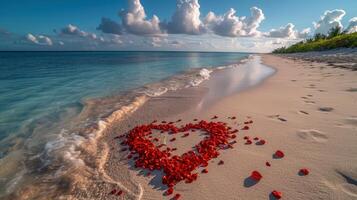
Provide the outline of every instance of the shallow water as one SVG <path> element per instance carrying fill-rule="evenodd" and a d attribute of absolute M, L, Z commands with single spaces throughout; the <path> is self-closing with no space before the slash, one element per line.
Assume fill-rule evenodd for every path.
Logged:
<path fill-rule="evenodd" d="M 79 129 L 92 126 L 98 119 L 108 116 L 114 111 L 133 102 L 139 93 L 151 96 L 160 95 L 167 90 L 196 85 L 209 77 L 209 70 L 199 70 L 204 67 L 208 69 L 235 63 L 247 56 L 247 54 L 237 53 L 198 53 L 176 52 L 0 52 L 0 59 L 0 178 L 0 196 L 14 192 L 35 179 L 44 185 L 59 184 L 54 179 L 65 171 L 64 164 L 70 161 L 76 164 L 83 162 L 75 157 L 81 151 L 76 147 L 85 140 L 86 135 L 80 134 Z M 61 151 L 61 156 L 57 153 Z M 46 181 L 41 181 L 45 177 Z"/>
<path fill-rule="evenodd" d="M 259 56 L 250 56 L 249 62 L 247 62 L 237 65 L 233 65 L 223 70 L 217 71 L 214 75 L 209 78 L 211 79 L 202 85 L 209 88 L 208 92 L 204 95 L 201 101 L 198 105 L 197 109 L 198 111 L 221 99 L 226 96 L 229 96 L 236 93 L 258 85 L 268 77 L 275 73 L 275 70 L 272 68 L 262 64 L 261 57 Z"/>

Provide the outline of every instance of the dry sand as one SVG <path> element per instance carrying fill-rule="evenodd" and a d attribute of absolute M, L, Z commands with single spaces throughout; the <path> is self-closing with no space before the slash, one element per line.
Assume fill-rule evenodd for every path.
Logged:
<path fill-rule="evenodd" d="M 271 55 L 262 55 L 264 64 L 274 67 L 278 71 L 263 83 L 251 89 L 229 95 L 203 108 L 198 109 L 203 96 L 210 90 L 209 85 L 217 74 L 212 74 L 212 79 L 196 88 L 191 88 L 169 93 L 159 97 L 151 99 L 134 113 L 112 128 L 106 139 L 111 149 L 107 162 L 104 168 L 105 172 L 113 181 L 121 185 L 112 187 L 126 187 L 123 196 L 119 197 L 107 195 L 111 188 L 91 189 L 97 199 L 171 199 L 163 195 L 166 189 L 161 183 L 161 172 L 155 172 L 148 176 L 147 171 L 134 169 L 132 165 L 132 161 L 128 162 L 125 153 L 120 152 L 120 141 L 113 140 L 114 136 L 121 134 L 142 123 L 149 123 L 154 119 L 172 121 L 183 119 L 179 124 L 191 122 L 195 118 L 209 120 L 213 115 L 217 115 L 224 121 L 233 127 L 237 127 L 237 123 L 243 123 L 249 115 L 254 122 L 249 131 L 240 131 L 234 149 L 222 151 L 219 158 L 212 160 L 207 168 L 209 174 L 200 174 L 198 180 L 190 184 L 180 183 L 175 186 L 175 192 L 180 193 L 183 199 L 195 200 L 214 199 L 275 199 L 270 196 L 270 191 L 277 190 L 283 192 L 283 199 L 338 199 L 345 200 L 357 198 L 357 72 L 338 68 L 332 68 L 322 63 L 315 63 L 284 58 Z M 168 142 L 172 136 L 161 134 L 160 140 L 172 147 L 177 147 L 180 153 L 188 150 L 203 137 L 198 134 L 193 134 L 189 137 L 184 139 L 179 137 L 175 142 Z M 243 137 L 247 135 L 251 137 L 260 137 L 268 142 L 264 145 L 244 145 Z M 254 169 L 261 172 L 263 176 L 262 180 L 256 184 L 252 185 L 247 178 Z M 281 159 L 273 159 L 272 154 L 279 149 L 285 152 L 285 157 Z M 299 168 L 308 168 L 310 172 L 309 176 L 298 176 Z M 225 165 L 217 165 L 219 160 L 224 160 Z M 236 120 L 227 119 L 228 116 L 237 116 Z M 271 162 L 271 167 L 264 166 L 266 161 Z"/>

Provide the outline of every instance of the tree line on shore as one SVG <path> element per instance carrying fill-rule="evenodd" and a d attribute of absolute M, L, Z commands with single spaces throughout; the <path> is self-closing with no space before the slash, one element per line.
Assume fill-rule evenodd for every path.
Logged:
<path fill-rule="evenodd" d="M 341 48 L 353 48 L 357 47 L 357 32 L 353 33 L 348 33 L 347 31 L 343 31 L 341 27 L 337 26 L 330 29 L 327 35 L 319 33 L 317 33 L 312 37 L 294 44 L 289 47 L 282 47 L 274 50 L 273 53 L 293 53 L 300 52 L 317 51 L 321 51 L 334 49 Z"/>

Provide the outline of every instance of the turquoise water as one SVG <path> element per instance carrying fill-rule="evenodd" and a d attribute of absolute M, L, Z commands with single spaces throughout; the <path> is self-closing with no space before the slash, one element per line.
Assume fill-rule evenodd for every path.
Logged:
<path fill-rule="evenodd" d="M 52 112 L 57 112 L 69 105 L 79 103 L 85 98 L 99 97 L 129 90 L 151 82 L 156 82 L 189 69 L 205 67 L 207 68 L 235 63 L 247 54 L 235 53 L 210 53 L 158 52 L 1 52 L 0 58 L 0 138 L 3 138 L 17 131 L 20 127 Z"/>

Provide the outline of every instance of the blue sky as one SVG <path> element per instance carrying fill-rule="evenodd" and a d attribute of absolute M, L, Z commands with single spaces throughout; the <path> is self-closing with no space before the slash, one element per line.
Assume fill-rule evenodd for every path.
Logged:
<path fill-rule="evenodd" d="M 0 0 L 0 29 L 15 35 L 12 39 L 20 38 L 29 33 L 36 37 L 39 35 L 44 35 L 52 40 L 57 38 L 58 31 L 70 24 L 74 25 L 87 33 L 93 33 L 98 36 L 104 34 L 96 29 L 100 23 L 102 17 L 106 17 L 122 25 L 122 20 L 118 15 L 119 11 L 128 8 L 128 0 L 52 0 L 48 1 L 42 0 Z M 310 27 L 313 34 L 313 21 L 317 22 L 326 10 L 342 9 L 346 12 L 341 20 L 342 25 L 347 26 L 350 19 L 357 16 L 357 0 L 300 0 L 298 1 L 277 0 L 199 0 L 201 21 L 211 10 L 217 15 L 222 15 L 227 12 L 230 8 L 235 8 L 237 17 L 250 16 L 250 8 L 255 6 L 263 11 L 264 15 L 264 19 L 259 24 L 258 31 L 264 33 L 272 29 L 277 29 L 290 23 L 294 24 L 297 31 Z M 149 20 L 153 15 L 157 15 L 160 21 L 165 21 L 169 22 L 176 9 L 176 0 L 140 0 Z M 173 39 L 185 41 L 188 38 L 192 38 L 201 42 L 208 36 L 194 33 L 195 37 L 190 34 L 177 36 L 172 34 Z M 0 39 L 0 49 L 10 48 L 11 49 L 22 48 L 22 45 L 31 50 L 31 46 L 26 45 L 21 42 L 15 42 L 16 46 L 9 43 L 5 44 L 4 40 Z M 246 42 L 250 39 L 246 37 L 240 39 L 241 34 L 234 34 L 234 37 L 222 38 L 222 41 L 229 39 L 241 42 Z M 123 36 L 142 41 L 145 40 L 149 41 L 154 39 L 145 35 L 143 39 L 137 34 L 133 36 Z M 118 47 L 118 49 L 131 48 L 127 43 L 126 47 Z M 165 38 L 171 38 L 170 34 Z M 280 42 L 287 40 L 282 38 Z M 255 35 L 254 41 L 258 40 Z M 53 29 L 57 29 L 55 34 Z"/>

